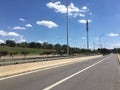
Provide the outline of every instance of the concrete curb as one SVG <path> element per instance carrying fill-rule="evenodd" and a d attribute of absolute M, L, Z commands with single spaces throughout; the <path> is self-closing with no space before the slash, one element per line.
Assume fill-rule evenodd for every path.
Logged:
<path fill-rule="evenodd" d="M 101 55 L 97 55 L 99 56 L 94 56 L 84 57 L 74 58 L 68 59 L 56 60 L 52 61 L 40 62 L 31 63 L 25 64 L 12 65 L 8 66 L 1 66 L 0 69 L 0 78 L 5 77 L 6 77 L 14 75 L 28 72 L 40 69 L 47 68 L 59 65 L 70 64 L 70 63 L 81 62 L 87 60 L 98 58 L 103 56 Z"/>
<path fill-rule="evenodd" d="M 119 64 L 120 64 L 120 55 L 118 53 L 117 55 Z"/>

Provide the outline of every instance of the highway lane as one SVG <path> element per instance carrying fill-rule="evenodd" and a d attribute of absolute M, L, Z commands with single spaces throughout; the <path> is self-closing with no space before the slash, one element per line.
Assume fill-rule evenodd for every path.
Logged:
<path fill-rule="evenodd" d="M 16 77 L 7 79 L 0 80 L 0 90 L 44 90 L 50 90 L 48 89 L 55 90 L 120 90 L 118 87 L 119 87 L 119 70 L 118 68 L 119 66 L 116 55 L 109 55 L 111 56 L 107 56 L 100 58 L 87 61 L 74 63 L 69 65 L 67 65 L 60 67 L 55 68 L 41 71 Z M 66 80 L 63 80 L 74 74 L 77 73 L 76 75 Z M 64 81 L 62 82 L 57 85 L 55 84 L 61 81 L 62 80 Z M 53 85 L 52 89 L 48 87 L 52 86 Z"/>

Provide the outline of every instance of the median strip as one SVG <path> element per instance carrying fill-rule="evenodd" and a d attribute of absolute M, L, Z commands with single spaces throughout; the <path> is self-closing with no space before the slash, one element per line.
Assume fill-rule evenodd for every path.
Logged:
<path fill-rule="evenodd" d="M 16 65 L 2 66 L 0 68 L 0 77 L 4 77 L 18 74 L 25 72 L 27 72 L 31 71 L 45 68 L 49 67 L 56 66 L 69 63 L 78 62 L 86 60 L 88 60 L 96 58 L 103 57 L 100 55 L 96 55 L 98 56 L 90 56 L 86 57 L 72 58 L 68 59 L 56 60 L 51 61 L 37 62 L 32 63 L 20 64 Z"/>

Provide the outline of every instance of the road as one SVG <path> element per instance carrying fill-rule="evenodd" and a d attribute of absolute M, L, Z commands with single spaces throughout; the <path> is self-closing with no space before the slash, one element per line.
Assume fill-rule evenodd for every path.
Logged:
<path fill-rule="evenodd" d="M 112 54 L 110 55 L 95 59 L 82 62 L 79 62 L 63 66 L 42 70 L 40 71 L 27 74 L 20 75 L 13 77 L 15 76 L 8 78 L 0 79 L 0 90 L 120 90 L 120 72 L 120 68 L 117 57 L 117 56 Z"/>

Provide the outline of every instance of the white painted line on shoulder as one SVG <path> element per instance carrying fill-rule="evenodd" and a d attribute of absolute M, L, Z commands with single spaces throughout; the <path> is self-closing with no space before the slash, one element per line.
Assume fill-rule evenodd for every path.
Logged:
<path fill-rule="evenodd" d="M 37 70 L 27 71 L 28 72 L 23 72 L 19 74 L 14 75 L 1 78 L 0 79 L 1 80 L 9 79 L 12 78 L 25 75 L 34 73 L 42 71 L 51 69 L 63 66 L 68 65 L 75 63 L 76 62 L 70 62 L 72 63 L 67 63 L 58 65 L 52 66 L 41 68 Z"/>
<path fill-rule="evenodd" d="M 42 68 L 40 68 L 37 70 L 33 70 L 24 72 L 17 74 L 9 76 L 8 76 L 1 78 L 0 77 L 0 81 L 3 80 L 4 80 L 16 77 L 25 75 L 34 73 L 42 71 L 51 69 L 63 66 L 68 65 L 74 64 L 75 63 L 79 63 L 77 62 L 71 62 L 67 63 L 57 65 L 51 66 L 50 66 Z M 78 61 L 81 62 L 83 61 Z"/>
<path fill-rule="evenodd" d="M 100 63 L 108 59 L 109 57 L 110 59 L 110 56 L 103 59 L 104 60 L 98 61 L 98 62 L 91 65 L 73 74 L 55 83 L 43 89 L 44 90 L 49 90 L 62 83 L 75 76 L 87 70 Z"/>

